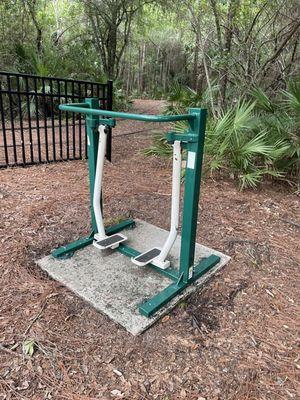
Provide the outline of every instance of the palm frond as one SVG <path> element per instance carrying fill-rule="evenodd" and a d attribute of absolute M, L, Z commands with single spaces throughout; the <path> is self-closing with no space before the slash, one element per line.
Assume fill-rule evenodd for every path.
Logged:
<path fill-rule="evenodd" d="M 253 110 L 255 106 L 255 103 L 240 101 L 237 105 L 235 109 L 234 121 L 233 122 L 233 127 L 235 131 L 238 131 L 243 128 L 250 129 L 251 129 L 251 126 L 254 121 L 254 117 L 252 113 Z"/>
<path fill-rule="evenodd" d="M 295 81 L 291 81 L 288 86 L 288 90 L 284 91 L 281 92 L 284 96 L 285 100 L 285 104 L 287 108 L 287 109 L 291 111 L 299 116 L 300 114 L 300 81 L 296 80 Z"/>
<path fill-rule="evenodd" d="M 255 170 L 255 171 L 239 175 L 238 180 L 239 178 L 239 184 L 240 190 L 242 190 L 248 187 L 255 188 L 256 188 L 259 183 L 261 182 L 263 175 L 263 171 L 257 170 Z"/>
<path fill-rule="evenodd" d="M 247 187 L 254 188 L 266 177 L 294 182 L 299 181 L 300 169 L 300 85 L 296 83 L 291 83 L 287 91 L 282 92 L 277 101 L 272 101 L 262 89 L 256 87 L 252 92 L 252 101 L 239 100 L 236 105 L 221 112 L 215 119 L 209 118 L 207 129 L 205 147 L 205 162 L 209 167 L 211 171 L 222 169 L 237 176 L 240 188 L 243 189 Z M 201 107 L 205 96 L 198 94 L 190 88 L 177 86 L 174 90 L 171 107 L 167 112 L 178 113 L 185 113 L 188 107 Z M 152 146 L 145 150 L 143 154 L 169 157 L 172 157 L 172 148 L 167 142 L 164 135 L 154 136 Z M 188 129 L 188 123 L 180 121 L 172 125 L 173 131 L 183 133 Z"/>
<path fill-rule="evenodd" d="M 269 156 L 272 154 L 273 146 L 267 144 L 266 140 L 267 134 L 266 132 L 263 132 L 258 135 L 247 141 L 243 144 L 240 150 L 241 154 L 247 157 L 256 155 L 260 155 Z"/>
<path fill-rule="evenodd" d="M 142 153 L 147 156 L 157 156 L 162 157 L 171 158 L 173 153 L 173 149 L 171 145 L 167 142 L 165 134 L 162 132 L 158 132 L 160 133 L 155 133 L 153 136 L 153 144 L 147 148 L 142 150 Z"/>
<path fill-rule="evenodd" d="M 254 98 L 256 102 L 255 106 L 262 110 L 267 112 L 270 113 L 274 113 L 276 108 L 275 104 L 273 103 L 267 95 L 261 88 L 257 87 L 256 87 L 251 91 L 250 95 Z"/>

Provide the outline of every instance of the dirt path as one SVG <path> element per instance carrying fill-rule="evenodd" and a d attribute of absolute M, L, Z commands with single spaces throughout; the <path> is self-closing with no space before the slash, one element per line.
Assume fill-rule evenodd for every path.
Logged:
<path fill-rule="evenodd" d="M 299 328 L 299 199 L 282 186 L 266 186 L 264 190 L 239 192 L 233 182 L 206 178 L 202 188 L 198 241 L 230 255 L 233 259 L 228 266 L 211 280 L 202 291 L 180 305 L 169 315 L 140 337 L 133 337 L 80 299 L 36 268 L 34 260 L 49 253 L 51 249 L 87 234 L 89 230 L 87 169 L 85 160 L 0 171 L 0 200 L 1 204 L 0 227 L 1 264 L 0 289 L 0 399 L 26 399 L 81 400 L 121 398 L 128 399 L 251 400 L 296 399 L 299 380 L 300 360 L 297 344 L 297 325 Z M 113 163 L 105 176 L 105 214 L 109 218 L 132 215 L 167 229 L 169 219 L 171 174 L 169 161 L 144 157 L 139 151 L 151 143 L 150 131 L 134 135 L 123 135 L 134 130 L 147 129 L 144 123 L 121 122 L 114 134 Z M 137 101 L 134 106 L 137 112 L 157 112 L 162 104 L 154 101 Z M 26 339 L 34 339 L 35 352 L 32 358 L 22 356 L 22 342 Z"/>

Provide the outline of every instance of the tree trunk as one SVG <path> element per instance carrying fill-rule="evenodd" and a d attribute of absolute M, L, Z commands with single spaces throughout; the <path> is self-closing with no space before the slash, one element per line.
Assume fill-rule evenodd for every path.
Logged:
<path fill-rule="evenodd" d="M 221 104 L 224 109 L 226 105 L 226 95 L 228 79 L 229 71 L 229 59 L 231 52 L 231 47 L 233 34 L 233 30 L 234 26 L 233 23 L 239 4 L 238 0 L 230 0 L 228 10 L 227 18 L 227 22 L 225 30 L 224 41 L 224 45 L 222 57 L 223 57 L 223 66 L 220 71 L 220 82 Z"/>
<path fill-rule="evenodd" d="M 195 33 L 195 46 L 194 51 L 193 64 L 191 80 L 191 87 L 195 90 L 197 91 L 198 73 L 199 54 L 199 50 L 200 44 L 199 34 L 198 29 Z"/>

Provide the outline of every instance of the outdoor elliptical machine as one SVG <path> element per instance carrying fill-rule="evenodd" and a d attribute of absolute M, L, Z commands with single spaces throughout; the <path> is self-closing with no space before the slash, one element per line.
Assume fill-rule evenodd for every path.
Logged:
<path fill-rule="evenodd" d="M 167 116 L 161 115 L 146 115 L 117 112 L 99 109 L 99 99 L 91 98 L 82 103 L 60 105 L 60 109 L 71 112 L 86 114 L 86 122 L 90 187 L 92 233 L 87 237 L 52 251 L 52 255 L 57 258 L 71 257 L 75 251 L 91 244 L 101 250 L 109 248 L 119 252 L 131 258 L 133 263 L 141 267 L 147 265 L 171 279 L 172 283 L 159 293 L 139 306 L 139 310 L 142 315 L 149 317 L 174 297 L 220 262 L 220 257 L 213 255 L 202 259 L 194 266 L 198 208 L 205 130 L 206 110 L 194 108 L 190 109 L 188 114 Z M 101 207 L 102 180 L 107 140 L 107 127 L 113 128 L 116 123 L 115 118 L 129 119 L 150 122 L 164 122 L 187 121 L 189 126 L 185 133 L 168 132 L 167 137 L 168 142 L 173 145 L 172 205 L 171 210 L 171 226 L 167 239 L 161 248 L 152 248 L 142 254 L 126 244 L 127 236 L 119 232 L 126 228 L 134 227 L 135 223 L 132 219 L 126 220 L 107 228 L 104 227 Z M 186 149 L 187 155 L 183 204 L 181 245 L 179 265 L 178 269 L 172 267 L 167 257 L 176 239 L 178 232 L 180 196 L 181 162 L 181 150 Z"/>

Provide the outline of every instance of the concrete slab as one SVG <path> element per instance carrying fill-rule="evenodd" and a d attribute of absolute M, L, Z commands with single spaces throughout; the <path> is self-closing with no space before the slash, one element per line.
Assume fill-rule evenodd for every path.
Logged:
<path fill-rule="evenodd" d="M 138 305 L 158 293 L 170 284 L 170 280 L 149 267 L 139 267 L 133 264 L 129 258 L 114 250 L 101 251 L 91 245 L 76 252 L 72 258 L 64 260 L 59 260 L 47 255 L 36 263 L 53 278 L 62 283 L 97 309 L 106 314 L 114 321 L 122 326 L 133 335 L 138 335 L 147 329 L 164 314 L 171 310 L 178 302 L 200 287 L 215 273 L 229 261 L 230 257 L 204 246 L 196 244 L 195 264 L 202 258 L 214 254 L 220 256 L 221 261 L 203 277 L 198 280 L 170 302 L 152 317 L 147 318 L 139 314 Z M 128 245 L 142 252 L 156 246 L 162 246 L 169 232 L 140 220 L 136 220 L 136 228 L 128 230 L 124 233 L 128 236 Z M 169 258 L 174 267 L 178 267 L 178 261 L 180 250 L 180 237 L 178 237 L 172 250 Z"/>

